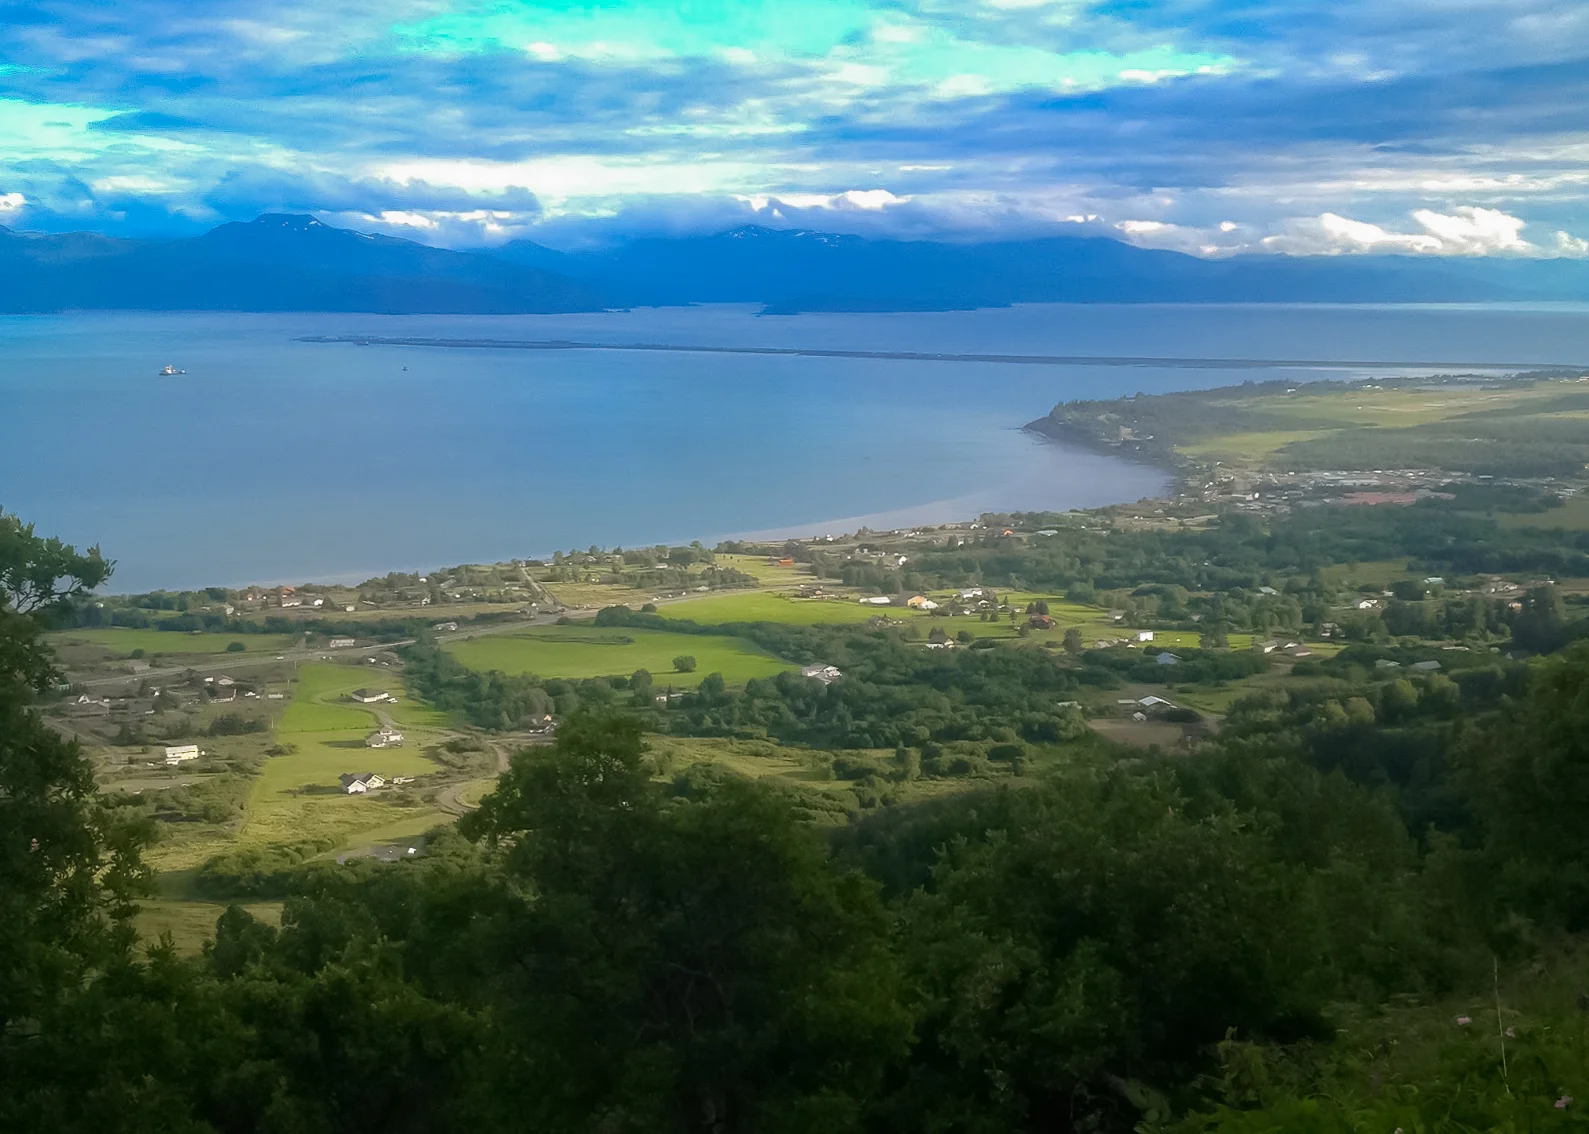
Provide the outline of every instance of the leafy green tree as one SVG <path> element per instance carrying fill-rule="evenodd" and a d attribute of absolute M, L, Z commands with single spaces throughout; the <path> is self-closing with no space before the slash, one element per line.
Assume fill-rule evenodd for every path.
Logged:
<path fill-rule="evenodd" d="M 463 824 L 467 833 L 502 849 L 508 875 L 531 897 L 503 937 L 502 978 L 494 994 L 503 1037 L 537 1067 L 525 1105 L 548 1129 L 839 1131 L 857 1129 L 889 1066 L 904 1055 L 910 1026 L 875 887 L 832 863 L 822 842 L 778 797 L 748 782 L 727 778 L 699 797 L 670 800 L 654 782 L 636 724 L 622 719 L 576 718 L 565 723 L 555 747 L 519 753 L 496 792 Z"/>
<path fill-rule="evenodd" d="M 1063 641 L 1063 647 L 1067 654 L 1074 656 L 1078 655 L 1085 649 L 1082 631 L 1077 627 L 1070 627 L 1064 632 Z"/>
<path fill-rule="evenodd" d="M 50 1093 L 56 1090 L 81 1005 L 99 996 L 99 988 L 130 964 L 135 936 L 130 923 L 135 897 L 146 891 L 149 877 L 139 854 L 153 835 L 147 823 L 130 820 L 101 799 L 90 763 L 75 741 L 68 741 L 46 726 L 31 702 L 55 677 L 42 633 L 48 620 L 106 579 L 112 566 L 94 548 L 83 554 L 57 540 L 41 538 L 14 517 L 0 513 L 0 1118 L 61 1113 Z"/>
<path fill-rule="evenodd" d="M 917 1026 L 920 1045 L 908 1079 L 893 1100 L 890 1128 L 943 1131 L 1130 1128 L 1135 1086 L 1189 1081 L 1211 1046 L 1233 1029 L 1244 1035 L 1290 1038 L 1319 1029 L 1319 935 L 1298 870 L 1274 860 L 1233 810 L 1196 818 L 1169 785 L 1149 776 L 1116 774 L 1098 778 L 1075 777 L 1049 788 L 1009 793 L 996 828 L 949 843 L 929 888 L 908 902 L 899 938 L 924 1002 Z"/>
<path fill-rule="evenodd" d="M 694 672 L 697 666 L 697 661 L 695 657 L 691 655 L 680 655 L 673 658 L 673 666 L 675 671 L 679 673 L 689 673 Z"/>

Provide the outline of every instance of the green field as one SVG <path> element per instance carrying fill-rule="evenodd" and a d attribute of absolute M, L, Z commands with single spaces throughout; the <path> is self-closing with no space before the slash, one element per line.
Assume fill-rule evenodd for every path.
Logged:
<path fill-rule="evenodd" d="M 242 634 L 163 631 L 152 629 L 108 628 L 63 630 L 50 636 L 53 645 L 90 644 L 123 654 L 141 649 L 147 654 L 177 654 L 188 655 L 224 653 L 231 642 L 241 642 L 248 653 L 279 653 L 296 643 L 296 639 L 288 635 Z"/>
<path fill-rule="evenodd" d="M 396 837 L 422 831 L 442 818 L 432 807 L 406 808 L 395 806 L 393 793 L 346 797 L 337 788 L 341 773 L 373 771 L 384 776 L 423 776 L 437 771 L 437 766 L 420 753 L 428 731 L 445 727 L 445 716 L 409 701 L 399 674 L 389 669 L 314 663 L 300 666 L 292 701 L 275 730 L 275 741 L 295 750 L 268 758 L 252 792 L 239 840 L 245 843 L 273 843 L 332 838 L 344 840 Z M 362 739 L 381 724 L 381 714 L 392 718 L 408 734 L 402 748 L 366 749 Z M 363 706 L 340 701 L 349 691 L 364 686 L 386 689 L 401 699 L 397 705 Z"/>
<path fill-rule="evenodd" d="M 782 558 L 765 555 L 744 555 L 720 552 L 713 557 L 716 566 L 735 569 L 751 576 L 765 586 L 786 586 L 812 581 L 812 575 L 803 565 L 781 566 L 775 561 L 769 562 L 770 558 Z"/>
<path fill-rule="evenodd" d="M 571 625 L 539 628 L 512 635 L 496 635 L 447 644 L 445 648 L 466 665 L 477 670 L 573 679 L 628 675 L 641 668 L 650 672 L 659 686 L 695 687 L 708 674 L 721 673 L 725 679 L 736 684 L 755 677 L 768 677 L 794 667 L 740 638 L 630 628 Z M 675 673 L 672 659 L 681 655 L 695 656 L 698 666 L 692 674 Z"/>
<path fill-rule="evenodd" d="M 859 603 L 854 597 L 803 599 L 765 591 L 742 591 L 709 595 L 666 604 L 658 609 L 664 618 L 692 621 L 705 626 L 739 622 L 767 622 L 794 625 L 863 624 L 876 615 L 885 614 L 889 617 L 917 617 L 917 612 L 894 608 L 881 609 Z"/>
<path fill-rule="evenodd" d="M 157 941 L 163 933 L 170 933 L 178 951 L 187 954 L 197 954 L 205 942 L 214 939 L 216 921 L 227 906 L 223 903 L 164 898 L 140 901 L 135 923 L 141 936 L 147 941 Z M 259 920 L 272 925 L 279 925 L 282 906 L 279 902 L 244 903 L 242 907 Z"/>
<path fill-rule="evenodd" d="M 1589 530 L 1589 494 L 1581 494 L 1567 499 L 1563 506 L 1536 513 L 1525 513 L 1498 516 L 1498 522 L 1502 528 L 1521 528 L 1525 527 L 1577 531 Z"/>

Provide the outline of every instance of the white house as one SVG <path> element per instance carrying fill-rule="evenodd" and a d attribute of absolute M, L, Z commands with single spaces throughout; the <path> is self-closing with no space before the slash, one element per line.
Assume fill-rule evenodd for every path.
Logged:
<path fill-rule="evenodd" d="M 384 726 L 378 730 L 368 735 L 365 740 L 366 746 L 372 748 L 383 748 L 401 746 L 404 740 L 404 734 L 400 731 L 389 726 Z"/>
<path fill-rule="evenodd" d="M 820 681 L 825 685 L 830 684 L 842 677 L 842 672 L 833 666 L 820 663 L 816 663 L 802 668 L 801 672 L 802 676 Z"/>
<path fill-rule="evenodd" d="M 1136 642 L 1152 642 L 1154 639 L 1154 632 L 1150 630 L 1140 630 L 1136 632 Z"/>
<path fill-rule="evenodd" d="M 176 766 L 186 761 L 195 760 L 200 757 L 200 749 L 195 745 L 186 745 L 184 746 L 169 746 L 164 749 L 164 758 L 167 765 Z"/>
<path fill-rule="evenodd" d="M 360 688 L 349 694 L 350 699 L 356 702 L 364 704 L 373 704 L 389 702 L 395 700 L 387 691 L 365 688 Z"/>
<path fill-rule="evenodd" d="M 366 772 L 358 774 L 343 774 L 339 777 L 339 781 L 346 794 L 362 794 L 385 785 L 385 779 L 378 774 Z"/>
<path fill-rule="evenodd" d="M 866 604 L 880 606 L 885 606 L 890 604 L 892 600 L 887 596 L 874 596 L 865 598 L 859 600 L 862 604 Z"/>
<path fill-rule="evenodd" d="M 335 649 L 352 647 L 356 645 L 356 639 L 348 637 L 337 637 L 330 640 L 328 644 L 329 648 Z"/>
<path fill-rule="evenodd" d="M 1150 695 L 1140 699 L 1136 703 L 1143 708 L 1148 710 L 1159 709 L 1172 709 L 1176 707 L 1170 700 L 1154 695 Z"/>

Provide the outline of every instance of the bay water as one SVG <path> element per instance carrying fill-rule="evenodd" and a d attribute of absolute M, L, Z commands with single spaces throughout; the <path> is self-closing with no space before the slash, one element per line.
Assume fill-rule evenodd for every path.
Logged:
<path fill-rule="evenodd" d="M 557 316 L 456 317 L 271 314 L 90 313 L 0 318 L 0 507 L 78 545 L 99 544 L 118 564 L 112 591 L 295 581 L 349 581 L 388 571 L 551 554 L 554 549 L 716 539 L 745 533 L 811 533 L 944 522 L 995 509 L 1062 509 L 1136 500 L 1165 489 L 1162 470 L 1034 438 L 1020 429 L 1060 401 L 1278 379 L 1297 381 L 1365 374 L 1338 361 L 1463 363 L 1462 368 L 1589 364 L 1589 309 L 1577 305 L 1327 306 L 1037 306 L 953 313 L 762 315 L 744 307 L 721 306 Z M 532 340 L 899 352 L 1156 357 L 1182 361 L 1129 367 L 642 351 L 469 349 L 301 342 L 311 336 Z M 1207 358 L 1300 360 L 1286 367 L 1205 365 Z M 185 374 L 159 377 L 167 363 Z"/>

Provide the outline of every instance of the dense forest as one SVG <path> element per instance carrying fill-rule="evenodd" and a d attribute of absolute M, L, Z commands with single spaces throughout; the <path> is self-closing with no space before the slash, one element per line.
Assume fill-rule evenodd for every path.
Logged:
<path fill-rule="evenodd" d="M 291 874 L 280 928 L 229 907 L 200 958 L 136 937 L 130 916 L 152 882 L 141 858 L 154 833 L 139 809 L 96 789 L 85 755 L 42 723 L 37 700 L 54 678 L 41 632 L 105 577 L 108 565 L 0 516 L 0 1125 L 6 1130 L 295 1131 L 1272 1131 L 1570 1129 L 1589 1090 L 1582 934 L 1589 926 L 1589 645 L 1559 638 L 1532 661 L 1485 653 L 1446 672 L 1388 673 L 1375 667 L 1400 645 L 1365 642 L 1315 666 L 1334 681 L 1249 696 L 1191 756 L 1119 755 L 1077 745 L 1073 759 L 993 786 L 871 812 L 835 829 L 811 824 L 786 795 L 728 773 L 670 775 L 646 750 L 659 717 L 614 682 L 472 686 L 423 642 L 410 660 L 412 678 L 438 705 L 517 697 L 567 713 L 555 745 L 521 752 L 485 803 L 411 862 L 307 865 Z M 1043 711 L 1086 671 L 1111 680 L 1108 652 L 1056 667 L 1043 650 L 905 651 L 891 635 L 783 628 L 785 651 L 816 650 L 856 671 L 855 691 L 774 682 L 686 697 L 675 715 L 683 728 L 756 726 L 819 744 L 892 722 L 901 747 L 929 745 L 936 728 L 986 728 L 992 741 L 1074 723 Z"/>

